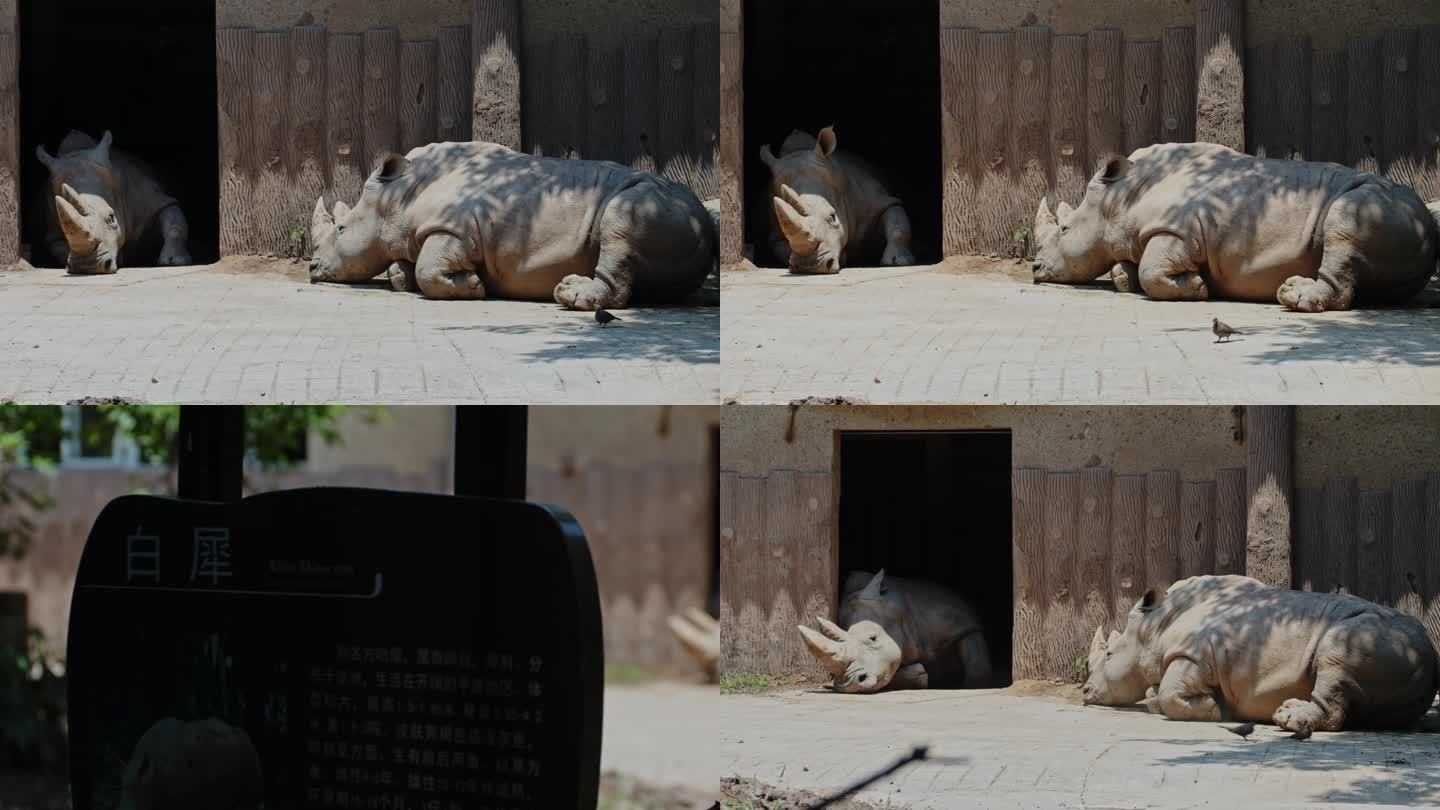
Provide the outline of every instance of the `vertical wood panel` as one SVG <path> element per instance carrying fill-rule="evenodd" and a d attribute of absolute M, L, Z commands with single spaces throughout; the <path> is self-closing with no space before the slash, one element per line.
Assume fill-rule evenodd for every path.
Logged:
<path fill-rule="evenodd" d="M 1382 39 L 1382 105 L 1383 131 L 1380 155 L 1382 169 L 1391 180 L 1414 186 L 1418 173 L 1414 152 L 1416 128 L 1416 33 L 1414 29 L 1387 31 Z"/>
<path fill-rule="evenodd" d="M 1293 488 L 1294 409 L 1290 406 L 1253 406 L 1246 406 L 1247 515 L 1246 574 L 1273 587 L 1290 588 L 1292 579 Z"/>
<path fill-rule="evenodd" d="M 1323 572 L 1316 569 L 1318 560 L 1316 549 L 1319 545 L 1319 534 L 1321 530 L 1321 518 L 1319 512 L 1319 492 L 1312 488 L 1297 488 L 1296 493 L 1296 509 L 1293 560 L 1294 570 L 1293 589 L 1304 591 L 1315 591 L 1324 578 Z"/>
<path fill-rule="evenodd" d="M 1424 613 L 1423 590 L 1423 558 L 1425 547 L 1426 482 L 1422 480 L 1397 481 L 1392 487 L 1389 586 L 1395 597 L 1395 607 L 1407 614 L 1423 620 Z"/>
<path fill-rule="evenodd" d="M 469 26 L 446 26 L 441 28 L 438 35 L 435 103 L 437 123 L 435 139 L 439 142 L 461 142 L 470 140 L 470 121 L 471 78 L 470 63 L 471 51 Z"/>
<path fill-rule="evenodd" d="M 764 479 L 742 477 L 726 471 L 721 477 L 722 534 L 721 539 L 721 602 L 722 648 L 721 671 L 725 673 L 765 671 L 768 666 L 765 637 L 770 597 L 766 592 L 764 530 Z"/>
<path fill-rule="evenodd" d="M 251 229 L 247 242 L 249 252 L 282 255 L 288 242 L 289 225 L 286 221 L 289 213 L 290 188 L 286 162 L 287 96 L 289 72 L 288 32 L 267 32 L 256 34 L 253 102 L 254 164 L 258 169 L 254 193 L 254 211 L 250 221 Z"/>
<path fill-rule="evenodd" d="M 400 46 L 400 83 L 397 95 L 400 105 L 400 147 L 397 151 L 403 154 L 416 147 L 430 144 L 436 141 L 436 114 L 437 88 L 436 43 L 432 41 L 407 41 Z"/>
<path fill-rule="evenodd" d="M 721 35 L 720 50 L 720 72 L 721 80 L 720 103 L 720 187 L 722 220 L 721 237 L 721 264 L 729 268 L 743 259 L 744 230 L 744 211 L 742 186 L 743 156 L 743 49 L 740 34 L 727 32 Z M 623 152 L 617 152 L 612 159 L 624 162 Z"/>
<path fill-rule="evenodd" d="M 600 160 L 619 161 L 623 159 L 623 138 L 624 118 L 623 95 L 623 55 L 616 49 L 604 50 L 589 49 L 587 56 L 586 77 L 587 91 L 584 99 L 587 111 L 586 157 Z"/>
<path fill-rule="evenodd" d="M 1045 589 L 1045 550 L 1046 470 L 1033 468 L 1020 468 L 1013 472 L 1012 496 L 1014 604 L 1012 640 L 1013 677 L 1017 679 L 1033 679 L 1045 676 L 1044 612 L 1047 601 Z"/>
<path fill-rule="evenodd" d="M 1371 601 L 1383 604 L 1393 604 L 1388 582 L 1390 571 L 1390 534 L 1389 529 L 1391 505 L 1389 492 L 1367 492 L 1360 495 L 1356 534 L 1357 558 L 1358 594 Z"/>
<path fill-rule="evenodd" d="M 1325 482 L 1322 495 L 1325 506 L 1323 514 L 1323 569 L 1325 573 L 1325 588 L 1315 588 L 1323 591 L 1353 593 L 1355 585 L 1355 513 L 1358 490 L 1356 480 L 1352 478 L 1329 480 Z"/>
<path fill-rule="evenodd" d="M 799 569 L 794 579 L 796 591 L 794 602 L 799 615 L 799 622 L 815 627 L 815 617 L 822 616 L 834 621 L 839 607 L 836 603 L 839 587 L 838 550 L 834 548 L 835 536 L 833 496 L 834 483 L 832 475 L 822 473 L 796 473 L 796 497 L 789 503 L 798 539 L 796 561 Z M 786 628 L 790 643 L 797 656 L 796 671 L 808 671 L 817 665 L 793 626 Z"/>
<path fill-rule="evenodd" d="M 472 135 L 474 139 L 496 143 L 518 150 L 523 149 L 521 119 L 520 20 L 517 0 L 471 0 L 472 92 Z"/>
<path fill-rule="evenodd" d="M 364 165 L 367 172 L 375 166 L 379 158 L 388 153 L 398 151 L 400 138 L 398 114 L 397 93 L 399 66 L 399 35 L 396 29 L 368 29 L 364 34 L 364 130 L 365 148 Z"/>
<path fill-rule="evenodd" d="M 220 254 L 226 256 L 249 252 L 247 241 L 252 231 L 250 220 L 254 210 L 253 183 L 255 178 L 253 120 L 255 34 L 252 29 L 224 28 L 217 31 L 217 75 L 221 161 Z M 6 77 L 15 78 L 14 72 L 5 72 Z"/>
<path fill-rule="evenodd" d="M 657 147 L 659 116 L 657 108 L 658 94 L 658 43 L 655 37 L 627 34 L 625 38 L 625 71 L 624 162 L 632 167 L 653 173 L 657 171 Z"/>
<path fill-rule="evenodd" d="M 1244 49 L 1245 37 L 1245 0 L 1197 0 L 1195 7 L 1195 29 L 1197 72 L 1197 101 L 1196 140 L 1224 145 L 1239 151 L 1245 151 L 1245 118 L 1246 114 Z"/>
<path fill-rule="evenodd" d="M 976 107 L 976 63 L 978 56 L 978 34 L 972 29 L 944 29 L 941 34 L 942 80 L 942 116 L 944 163 L 944 255 L 951 256 L 975 252 L 980 239 L 979 228 L 974 216 L 977 189 L 978 155 L 973 119 Z"/>
<path fill-rule="evenodd" d="M 327 34 L 324 28 L 319 26 L 294 27 L 290 33 L 291 81 L 289 96 L 289 148 L 288 165 L 294 174 L 289 199 L 287 220 L 292 228 L 305 228 L 308 236 L 297 246 L 306 257 L 310 254 L 308 231 L 315 201 L 326 191 L 327 183 L 325 169 L 327 165 L 325 119 L 326 56 Z"/>
<path fill-rule="evenodd" d="M 0 212 L 9 212 L 0 218 L 0 266 L 11 264 L 19 257 L 20 245 L 19 148 L 18 46 L 13 34 L 0 34 Z"/>
<path fill-rule="evenodd" d="M 1246 522 L 1246 481 L 1244 468 L 1224 468 L 1217 471 L 1216 494 L 1216 532 L 1214 573 L 1219 574 L 1245 574 Z"/>
<path fill-rule="evenodd" d="M 1162 98 L 1160 48 L 1159 42 L 1125 42 L 1123 50 L 1123 83 L 1124 105 L 1123 111 L 1124 151 L 1127 155 L 1138 149 L 1160 141 Z"/>
<path fill-rule="evenodd" d="M 766 624 L 769 665 L 764 671 L 776 674 L 787 674 L 812 670 L 816 664 L 795 628 L 803 622 L 813 627 L 815 614 L 833 618 L 833 600 L 838 587 L 832 568 L 830 509 L 821 509 L 822 503 L 829 504 L 830 476 L 774 470 L 767 478 L 765 489 L 765 541 L 763 559 L 770 610 Z"/>
<path fill-rule="evenodd" d="M 1378 155 L 1381 143 L 1382 121 L 1381 89 L 1382 85 L 1380 66 L 1381 46 L 1379 38 L 1350 37 L 1347 42 L 1348 87 L 1347 92 L 1347 138 L 1345 162 L 1357 170 L 1375 173 L 1379 172 Z"/>
<path fill-rule="evenodd" d="M 1146 476 L 1145 573 L 1146 587 L 1159 589 L 1162 593 L 1179 578 L 1179 474 L 1171 470 L 1155 470 Z"/>
<path fill-rule="evenodd" d="M 556 154 L 561 157 L 576 159 L 584 157 L 587 150 L 585 139 L 586 130 L 584 92 L 586 85 L 585 70 L 588 62 L 586 38 L 582 35 L 561 35 L 555 41 L 549 66 L 550 76 L 551 99 L 547 99 L 551 112 L 546 121 L 553 129 L 553 135 L 546 135 L 547 141 L 553 140 L 556 145 Z"/>
<path fill-rule="evenodd" d="M 1216 486 L 1214 482 L 1187 482 L 1182 483 L 1180 509 L 1180 578 L 1184 578 L 1215 573 L 1215 500 Z"/>
<path fill-rule="evenodd" d="M 977 206 L 975 214 L 981 239 L 978 249 L 998 252 L 1009 250 L 1011 236 L 1017 223 L 1013 222 L 1013 153 L 1011 148 L 1010 109 L 1014 98 L 1010 86 L 1014 34 L 1010 32 L 984 32 L 979 35 L 977 67 L 977 101 L 974 120 L 980 164 L 979 197 L 985 204 Z"/>
<path fill-rule="evenodd" d="M 1416 151 L 1419 173 L 1416 190 L 1425 201 L 1440 199 L 1440 25 L 1428 25 L 1418 29 L 1416 51 Z"/>
<path fill-rule="evenodd" d="M 1285 34 L 1273 45 L 1275 73 L 1270 79 L 1274 88 L 1274 137 L 1272 157 L 1289 159 L 1306 160 L 1311 152 L 1310 141 L 1310 117 L 1309 106 L 1311 90 L 1307 84 L 1311 74 L 1311 53 L 1309 37 L 1299 34 Z"/>
<path fill-rule="evenodd" d="M 363 47 L 360 35 L 332 35 L 329 40 L 327 58 L 327 152 L 330 182 L 327 208 L 331 208 L 337 199 L 352 205 L 357 201 L 368 168 L 364 161 L 362 112 L 363 106 Z"/>
<path fill-rule="evenodd" d="M 695 155 L 694 190 L 702 200 L 715 199 L 718 193 L 719 105 L 719 33 L 717 23 L 704 23 L 695 28 L 694 63 L 694 119 L 692 135 Z"/>
<path fill-rule="evenodd" d="M 1188 27 L 1167 27 L 1162 34 L 1162 89 L 1160 142 L 1193 142 L 1195 127 L 1195 95 L 1196 89 L 1194 28 Z"/>
<path fill-rule="evenodd" d="M 1348 86 L 1347 53 L 1342 50 L 1317 52 L 1312 60 L 1311 135 L 1311 160 L 1344 163 L 1347 159 L 1347 137 L 1348 115 L 1346 101 Z"/>
<path fill-rule="evenodd" d="M 1008 230 L 1011 238 L 1018 227 L 1030 228 L 1039 200 L 1049 192 L 1050 176 L 1048 159 L 1051 40 L 1050 29 L 1042 27 L 1021 27 L 1015 33 L 1015 62 L 1012 92 L 1014 97 L 1012 134 L 1016 173 L 1009 203 Z"/>
<path fill-rule="evenodd" d="M 1050 96 L 1050 156 L 1053 169 L 1052 204 L 1063 201 L 1073 206 L 1079 206 L 1090 176 L 1086 146 L 1086 39 L 1084 35 L 1056 35 L 1052 41 Z"/>
<path fill-rule="evenodd" d="M 1426 479 L 1425 506 L 1425 524 L 1423 540 L 1420 545 L 1423 550 L 1421 568 L 1422 595 L 1425 601 L 1424 623 L 1432 643 L 1440 644 L 1440 473 L 1431 473 Z"/>
<path fill-rule="evenodd" d="M 1128 613 L 1145 590 L 1146 477 L 1142 475 L 1116 476 L 1112 508 L 1111 565 L 1111 578 L 1114 606 L 1115 628 L 1123 630 Z"/>
<path fill-rule="evenodd" d="M 663 176 L 678 182 L 693 186 L 695 170 L 692 135 L 694 126 L 694 28 L 662 30 L 659 38 L 658 81 L 659 106 L 657 163 Z"/>
<path fill-rule="evenodd" d="M 1068 472 L 1047 474 L 1044 513 L 1044 579 L 1047 602 L 1043 622 L 1045 645 L 1045 670 L 1051 677 L 1074 672 L 1074 656 L 1085 649 L 1078 646 L 1076 592 L 1076 525 L 1079 485 L 1077 475 Z"/>
<path fill-rule="evenodd" d="M 1096 627 L 1108 627 L 1111 623 L 1113 602 L 1110 584 L 1110 550 L 1112 499 L 1114 492 L 1114 480 L 1109 468 L 1087 468 L 1080 473 L 1079 512 L 1077 519 L 1077 586 L 1079 590 L 1078 621 L 1075 636 L 1078 647 L 1073 654 L 1083 654 L 1087 648 L 1086 640 Z M 1073 669 L 1058 674 L 1070 675 Z"/>
<path fill-rule="evenodd" d="M 1120 31 L 1111 29 L 1091 30 L 1087 35 L 1087 66 L 1086 71 L 1087 133 L 1088 163 L 1087 180 L 1111 157 L 1122 154 L 1124 147 L 1124 113 L 1122 101 L 1123 83 L 1122 35 Z"/>
<path fill-rule="evenodd" d="M 525 153 L 535 156 L 557 156 L 552 118 L 556 114 L 554 76 L 549 69 L 553 59 L 554 44 L 550 41 L 528 43 L 522 56 L 524 79 L 522 87 L 522 135 Z"/>

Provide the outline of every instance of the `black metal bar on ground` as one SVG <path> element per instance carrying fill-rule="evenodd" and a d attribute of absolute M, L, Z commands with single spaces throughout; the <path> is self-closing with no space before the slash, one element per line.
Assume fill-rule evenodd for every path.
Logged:
<path fill-rule="evenodd" d="M 244 443 L 244 406 L 181 406 L 177 458 L 178 496 L 183 499 L 214 501 L 234 501 L 242 498 Z"/>
<path fill-rule="evenodd" d="M 528 406 L 458 406 L 455 411 L 454 494 L 459 495 L 493 497 L 524 500 L 527 460 Z"/>

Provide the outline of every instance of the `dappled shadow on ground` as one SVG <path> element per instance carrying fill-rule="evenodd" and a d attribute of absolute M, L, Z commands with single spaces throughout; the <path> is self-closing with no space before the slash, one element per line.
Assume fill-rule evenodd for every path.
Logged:
<path fill-rule="evenodd" d="M 720 363 L 720 309 L 711 307 L 701 308 L 668 308 L 623 310 L 619 314 L 622 320 L 601 328 L 590 313 L 573 313 L 575 317 L 558 322 L 550 321 L 525 324 L 454 326 L 441 327 L 440 331 L 454 337 L 462 333 L 483 333 L 536 338 L 536 348 L 522 353 L 517 359 L 535 362 L 560 360 L 595 359 L 670 361 L 699 365 Z"/>
<path fill-rule="evenodd" d="M 1300 361 L 1321 361 L 1386 366 L 1440 366 L 1440 310 L 1423 307 L 1403 307 L 1362 309 L 1343 315 L 1322 314 L 1314 315 L 1297 314 L 1281 322 L 1264 325 L 1250 325 L 1231 317 L 1226 320 L 1231 326 L 1252 337 L 1262 336 L 1277 344 L 1247 357 L 1248 362 L 1272 364 Z M 1192 333 L 1196 326 L 1188 324 L 1165 329 L 1166 333 Z"/>

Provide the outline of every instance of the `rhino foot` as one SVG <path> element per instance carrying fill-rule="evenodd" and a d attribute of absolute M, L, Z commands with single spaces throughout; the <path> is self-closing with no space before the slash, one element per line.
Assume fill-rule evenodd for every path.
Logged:
<path fill-rule="evenodd" d="M 183 246 L 177 246 L 167 245 L 162 248 L 158 262 L 160 266 L 184 266 L 192 264 L 192 258 L 187 249 Z"/>
<path fill-rule="evenodd" d="M 621 309 L 628 303 L 604 280 L 578 275 L 568 275 L 555 287 L 554 300 L 565 308 L 582 311 L 593 311 L 599 309 Z"/>
<path fill-rule="evenodd" d="M 1334 294 L 1333 289 L 1324 281 L 1297 276 L 1292 276 L 1283 283 L 1277 293 L 1277 300 L 1289 310 L 1307 312 L 1321 312 L 1326 310 Z"/>
<path fill-rule="evenodd" d="M 1326 713 L 1321 707 L 1313 702 L 1293 698 L 1285 700 L 1275 712 L 1272 719 L 1279 728 L 1289 731 L 1297 731 L 1307 726 L 1313 730 L 1339 730 L 1330 728 Z"/>
<path fill-rule="evenodd" d="M 882 259 L 882 265 L 891 267 L 913 266 L 916 262 L 915 258 L 908 248 L 899 248 L 892 246 L 887 246 Z"/>
<path fill-rule="evenodd" d="M 419 288 L 416 276 L 415 266 L 408 262 L 393 262 L 386 273 L 393 290 L 400 292 L 418 292 Z"/>
<path fill-rule="evenodd" d="M 1143 291 L 1140 282 L 1138 265 L 1128 262 L 1119 262 L 1112 267 L 1111 278 L 1117 291 L 1124 293 L 1139 293 Z"/>

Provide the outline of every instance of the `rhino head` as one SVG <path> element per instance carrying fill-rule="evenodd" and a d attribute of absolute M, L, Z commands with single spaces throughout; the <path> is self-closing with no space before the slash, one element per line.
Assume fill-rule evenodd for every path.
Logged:
<path fill-rule="evenodd" d="M 410 170 L 410 160 L 393 152 L 381 158 L 365 183 L 360 197 L 353 210 L 341 201 L 336 201 L 332 212 L 326 210 L 323 196 L 318 199 L 313 213 L 310 233 L 313 249 L 309 272 L 311 282 L 362 282 L 371 280 L 387 269 L 392 260 L 387 245 L 395 235 L 386 233 L 388 211 L 383 210 L 384 197 L 389 190 L 407 181 Z"/>
<path fill-rule="evenodd" d="M 847 597 L 848 613 L 867 616 L 844 629 L 822 617 L 815 618 L 824 634 L 804 626 L 798 627 L 809 651 L 831 673 L 833 690 L 848 693 L 867 693 L 880 691 L 890 684 L 902 662 L 902 646 L 897 640 L 898 634 L 900 605 L 888 597 L 884 584 L 884 571 L 880 570 L 863 589 Z"/>
<path fill-rule="evenodd" d="M 59 157 L 51 156 L 43 145 L 37 147 L 36 156 L 49 172 L 49 189 L 54 198 L 57 221 L 68 247 L 67 270 L 74 274 L 109 274 L 117 272 L 120 253 L 126 238 L 122 224 L 123 214 L 113 207 L 122 197 L 118 175 L 111 162 L 112 134 L 107 130 L 98 143 L 79 133 L 71 133 L 62 145 Z"/>
<path fill-rule="evenodd" d="M 1144 645 L 1139 634 L 1141 619 L 1157 607 L 1161 598 L 1157 590 L 1151 589 L 1140 599 L 1130 613 L 1124 632 L 1111 631 L 1107 639 L 1103 634 L 1103 629 L 1098 627 L 1092 640 L 1087 659 L 1088 678 L 1082 688 L 1082 703 L 1086 705 L 1120 706 L 1133 704 L 1145 697 L 1147 688 L 1151 685 L 1145 675 L 1142 660 Z"/>
<path fill-rule="evenodd" d="M 768 145 L 762 147 L 760 157 L 772 174 L 772 186 L 780 192 L 772 200 L 776 222 L 789 248 L 789 268 L 794 273 L 819 274 L 838 273 L 849 238 L 844 211 L 837 210 L 836 203 L 844 197 L 845 176 L 836 169 L 831 160 L 838 143 L 833 127 L 825 127 L 815 140 L 814 149 L 793 147 L 809 137 L 794 132 L 782 147 L 782 155 L 777 158 Z"/>
<path fill-rule="evenodd" d="M 1130 174 L 1133 164 L 1126 158 L 1114 158 L 1093 178 L 1078 208 L 1073 209 L 1061 200 L 1054 215 L 1050 213 L 1047 197 L 1041 199 L 1034 224 L 1033 237 L 1037 251 L 1032 267 L 1033 282 L 1083 283 L 1093 281 L 1112 268 L 1114 261 L 1108 238 L 1110 216 L 1106 210 L 1107 190 Z"/>

